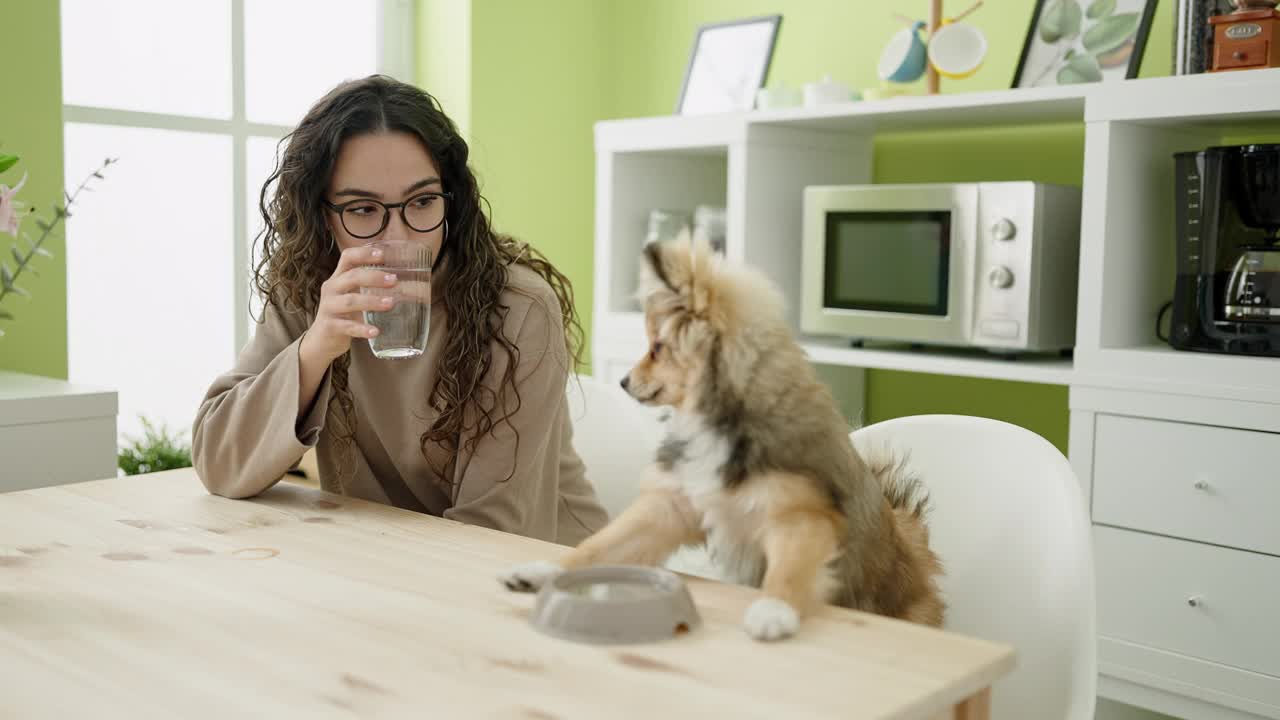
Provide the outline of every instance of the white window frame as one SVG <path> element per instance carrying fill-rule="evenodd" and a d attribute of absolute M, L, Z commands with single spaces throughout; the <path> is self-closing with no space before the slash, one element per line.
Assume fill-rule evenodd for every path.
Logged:
<path fill-rule="evenodd" d="M 282 138 L 293 129 L 288 126 L 248 122 L 245 111 L 245 0 L 231 0 L 232 115 L 230 119 L 215 119 L 173 114 L 131 111 L 63 103 L 63 123 L 91 124 L 205 133 L 232 137 L 232 170 L 233 256 L 234 338 L 233 358 L 247 342 L 249 335 L 249 262 L 248 213 L 257 210 L 247 205 L 247 139 L 252 136 Z M 379 71 L 404 82 L 415 83 L 415 13 L 413 0 L 380 0 L 378 4 L 377 41 Z"/>

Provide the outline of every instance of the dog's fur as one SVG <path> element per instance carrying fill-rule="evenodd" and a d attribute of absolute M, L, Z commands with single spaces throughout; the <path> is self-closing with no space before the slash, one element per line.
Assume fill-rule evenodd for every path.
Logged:
<path fill-rule="evenodd" d="M 503 579 L 511 589 L 533 590 L 562 570 L 602 563 L 659 564 L 681 545 L 706 543 L 714 559 L 740 582 L 762 588 L 764 596 L 750 607 L 745 620 L 748 632 L 758 639 L 777 639 L 795 633 L 801 616 L 825 602 L 939 626 L 945 610 L 934 579 L 942 567 L 928 545 L 925 492 L 899 461 L 862 459 L 851 444 L 846 423 L 785 322 L 778 291 L 758 271 L 726 267 L 702 240 L 691 244 L 687 238 L 646 246 L 641 286 L 650 351 L 630 372 L 622 385 L 641 403 L 674 407 L 669 429 L 638 499 L 609 525 L 568 553 L 559 566 L 546 564 L 516 568 Z"/>

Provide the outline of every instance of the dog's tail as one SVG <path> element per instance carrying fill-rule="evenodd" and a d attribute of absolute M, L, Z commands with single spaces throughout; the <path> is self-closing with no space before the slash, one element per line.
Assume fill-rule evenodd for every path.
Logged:
<path fill-rule="evenodd" d="M 887 448 L 877 448 L 864 456 L 867 466 L 882 488 L 885 497 L 893 509 L 922 521 L 928 513 L 930 508 L 929 495 L 927 489 L 920 479 L 909 467 L 908 453 L 897 453 Z"/>

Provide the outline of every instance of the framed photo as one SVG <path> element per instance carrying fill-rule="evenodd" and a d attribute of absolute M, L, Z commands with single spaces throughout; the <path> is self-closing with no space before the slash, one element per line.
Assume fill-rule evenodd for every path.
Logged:
<path fill-rule="evenodd" d="M 702 25 L 697 30 L 677 105 L 676 113 L 684 115 L 752 110 L 756 93 L 766 82 L 782 17 L 778 14 Z"/>
<path fill-rule="evenodd" d="M 1013 80 L 1013 88 L 1052 86 L 1118 80 L 1137 77 L 1157 0 L 1037 0 Z"/>

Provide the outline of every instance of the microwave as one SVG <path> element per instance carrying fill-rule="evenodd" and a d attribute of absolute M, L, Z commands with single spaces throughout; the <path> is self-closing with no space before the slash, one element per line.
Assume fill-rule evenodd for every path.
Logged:
<path fill-rule="evenodd" d="M 857 345 L 872 340 L 980 348 L 1004 353 L 1064 351 L 1074 346 L 1080 225 L 1080 189 L 1073 187 L 1021 181 L 975 183 L 814 186 L 804 188 L 802 237 L 801 330 L 808 335 L 845 337 Z"/>

